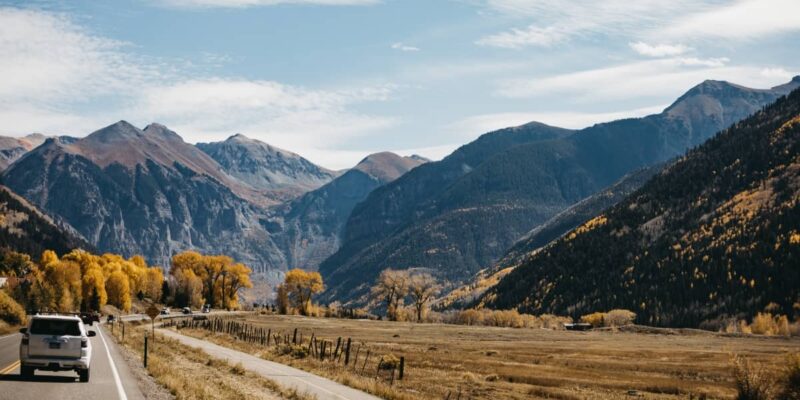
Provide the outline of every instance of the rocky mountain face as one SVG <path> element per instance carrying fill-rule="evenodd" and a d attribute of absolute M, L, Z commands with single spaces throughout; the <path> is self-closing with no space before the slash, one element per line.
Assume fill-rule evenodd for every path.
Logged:
<path fill-rule="evenodd" d="M 462 285 L 453 289 L 439 300 L 437 307 L 441 309 L 461 309 L 469 306 L 489 289 L 495 285 L 507 274 L 533 256 L 542 248 L 580 225 L 599 215 L 606 209 L 621 201 L 644 185 L 650 178 L 664 167 L 663 163 L 640 169 L 630 173 L 612 185 L 578 202 L 557 214 L 542 224 L 536 227 L 517 242 L 496 262 L 491 266 L 478 272 L 475 276 Z"/>
<path fill-rule="evenodd" d="M 427 268 L 444 280 L 454 283 L 462 282 L 496 261 L 522 236 L 568 207 L 610 185 L 632 171 L 666 161 L 703 142 L 720 130 L 744 118 L 800 85 L 800 78 L 788 84 L 768 90 L 750 89 L 724 82 L 707 81 L 690 90 L 662 113 L 642 118 L 621 120 L 597 125 L 574 132 L 533 123 L 488 134 L 465 146 L 443 160 L 419 167 L 394 182 L 375 190 L 354 209 L 347 223 L 341 249 L 319 266 L 328 287 L 324 298 L 358 302 L 379 273 L 386 268 Z"/>
<path fill-rule="evenodd" d="M 226 173 L 258 190 L 266 198 L 270 200 L 275 204 L 293 199 L 304 193 L 317 188 L 329 182 L 339 174 L 316 165 L 296 154 L 274 147 L 262 142 L 237 134 L 222 142 L 204 143 L 198 143 L 197 147 L 219 163 Z"/>
<path fill-rule="evenodd" d="M 7 167 L 26 153 L 44 142 L 46 138 L 44 135 L 38 134 L 31 134 L 24 137 L 10 137 L 0 136 L 0 171 L 5 170 Z"/>
<path fill-rule="evenodd" d="M 368 156 L 353 168 L 316 190 L 307 193 L 277 210 L 283 219 L 283 230 L 276 240 L 284 250 L 289 268 L 300 268 L 308 270 L 316 270 L 319 264 L 339 248 L 344 225 L 353 208 L 367 196 L 372 190 L 396 179 L 412 169 L 426 162 L 422 157 L 402 157 L 392 153 L 384 152 Z"/>
<path fill-rule="evenodd" d="M 69 227 L 54 220 L 41 212 L 23 198 L 4 186 L 0 185 L 0 250 L 10 250 L 28 254 L 38 258 L 44 250 L 50 249 L 62 254 L 77 248 L 81 248 L 90 251 L 94 248 Z"/>
<path fill-rule="evenodd" d="M 227 175 L 213 159 L 161 125 L 153 124 L 141 130 L 122 120 L 73 143 L 64 143 L 57 139 L 50 139 L 14 163 L 2 175 L 3 183 L 49 214 L 59 216 L 101 251 L 113 251 L 128 256 L 141 253 L 152 263 L 166 266 L 174 253 L 187 249 L 197 249 L 210 253 L 227 254 L 260 270 L 281 268 L 285 263 L 281 253 L 269 236 L 270 222 L 265 210 L 253 204 L 258 201 L 258 192 Z"/>
<path fill-rule="evenodd" d="M 483 295 L 479 303 L 487 307 L 514 308 L 533 313 L 551 313 L 577 316 L 591 312 L 619 308 L 636 311 L 640 322 L 656 325 L 693 327 L 729 316 L 747 317 L 769 305 L 776 312 L 792 315 L 792 306 L 800 300 L 800 272 L 797 267 L 800 256 L 800 118 L 800 94 L 800 89 L 723 132 L 670 165 L 623 201 L 582 225 L 529 258 Z"/>

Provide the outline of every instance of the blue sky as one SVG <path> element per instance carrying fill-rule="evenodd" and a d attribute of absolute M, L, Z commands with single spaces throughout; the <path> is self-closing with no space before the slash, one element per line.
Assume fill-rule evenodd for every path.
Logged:
<path fill-rule="evenodd" d="M 371 152 L 389 150 L 404 154 L 416 153 L 436 159 L 487 131 L 534 120 L 574 129 L 613 119 L 658 112 L 686 90 L 705 79 L 722 79 L 752 87 L 767 88 L 787 81 L 800 72 L 800 2 L 793 0 L 671 0 L 572 0 L 182 0 L 50 1 L 0 2 L 0 134 L 17 136 L 33 132 L 82 136 L 122 118 L 142 127 L 153 121 L 167 125 L 190 142 L 222 140 L 237 132 L 296 152 L 329 168 L 347 168 Z"/>

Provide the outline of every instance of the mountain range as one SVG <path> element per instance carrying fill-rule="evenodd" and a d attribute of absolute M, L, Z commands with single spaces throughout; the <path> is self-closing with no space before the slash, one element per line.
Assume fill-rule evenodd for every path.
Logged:
<path fill-rule="evenodd" d="M 321 299 L 360 305 L 379 272 L 387 268 L 428 270 L 451 288 L 463 284 L 480 271 L 494 283 L 540 248 L 632 193 L 671 160 L 800 86 L 799 76 L 788 83 L 771 89 L 752 89 L 720 81 L 705 81 L 688 91 L 660 114 L 599 124 L 580 130 L 563 129 L 535 122 L 487 133 L 436 163 L 417 156 L 402 157 L 392 153 L 375 153 L 346 171 L 332 171 L 316 165 L 298 155 L 238 134 L 220 142 L 191 145 L 165 126 L 153 122 L 142 130 L 122 120 L 82 138 L 33 136 L 0 141 L 1 161 L 9 163 L 0 180 L 70 235 L 86 241 L 97 250 L 144 256 L 150 264 L 168 266 L 172 255 L 185 249 L 227 254 L 247 264 L 274 284 L 288 268 L 320 269 L 328 288 Z"/>
<path fill-rule="evenodd" d="M 800 86 L 800 76 L 786 84 L 770 89 L 752 89 L 721 81 L 706 81 L 688 91 L 660 114 L 599 124 L 577 131 L 567 130 L 534 123 L 490 133 L 463 147 L 441 161 L 427 164 L 374 191 L 354 209 L 347 223 L 341 249 L 319 266 L 328 287 L 323 299 L 363 304 L 370 285 L 383 269 L 426 269 L 451 286 L 466 281 L 481 269 L 493 264 L 521 237 L 568 207 L 612 184 L 630 172 L 669 160 L 702 143 L 720 130 L 744 118 Z"/>
<path fill-rule="evenodd" d="M 695 327 L 701 325 L 718 326 L 720 318 L 752 316 L 754 312 L 769 307 L 773 312 L 790 315 L 800 298 L 800 270 L 800 158 L 800 89 L 736 124 L 667 166 L 639 189 L 614 206 L 531 255 L 486 291 L 477 303 L 482 306 L 497 308 L 516 308 L 526 312 L 579 316 L 587 313 L 618 308 L 631 309 L 639 315 L 639 322 L 654 325 Z"/>
<path fill-rule="evenodd" d="M 41 145 L 20 155 L 2 175 L 3 182 L 37 207 L 56 217 L 98 249 L 127 255 L 142 254 L 153 264 L 167 266 L 172 254 L 189 249 L 229 255 L 271 278 L 278 279 L 281 271 L 297 266 L 311 269 L 337 249 L 339 233 L 352 207 L 376 187 L 396 178 L 424 161 L 419 158 L 401 157 L 391 153 L 380 153 L 368 157 L 352 169 L 341 175 L 313 164 L 297 155 L 237 134 L 222 142 L 193 145 L 185 142 L 178 134 L 159 124 L 151 124 L 142 130 L 122 120 L 80 139 L 36 136 L 44 141 Z"/>

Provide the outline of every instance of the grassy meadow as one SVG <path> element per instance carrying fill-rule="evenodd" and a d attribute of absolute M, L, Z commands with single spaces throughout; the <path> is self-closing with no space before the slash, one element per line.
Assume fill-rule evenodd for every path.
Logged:
<path fill-rule="evenodd" d="M 283 355 L 261 345 L 239 341 L 228 335 L 196 329 L 181 329 L 182 333 L 203 338 L 259 356 L 305 369 L 389 399 L 519 399 L 543 398 L 562 399 L 628 399 L 632 396 L 649 399 L 735 398 L 736 389 L 732 371 L 732 361 L 735 355 L 743 356 L 755 366 L 769 372 L 779 373 L 789 354 L 800 353 L 800 339 L 796 338 L 720 334 L 694 330 L 626 329 L 577 332 L 537 329 L 519 329 L 453 325 L 248 314 L 239 316 L 235 320 L 271 330 L 284 338 L 297 328 L 306 346 L 312 333 L 318 338 L 334 342 L 340 337 L 353 339 L 352 354 L 359 348 L 359 360 L 347 369 L 341 363 Z M 389 355 L 406 357 L 405 380 L 376 379 L 378 357 Z M 361 372 L 366 350 L 372 358 Z"/>

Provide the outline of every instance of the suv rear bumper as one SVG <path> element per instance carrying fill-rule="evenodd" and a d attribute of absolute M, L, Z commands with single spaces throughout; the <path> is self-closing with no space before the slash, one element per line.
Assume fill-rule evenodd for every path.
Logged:
<path fill-rule="evenodd" d="M 40 370 L 52 371 L 75 370 L 85 370 L 89 368 L 90 361 L 88 357 L 73 359 L 47 358 L 27 358 L 21 360 L 21 366 L 34 368 Z"/>

